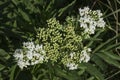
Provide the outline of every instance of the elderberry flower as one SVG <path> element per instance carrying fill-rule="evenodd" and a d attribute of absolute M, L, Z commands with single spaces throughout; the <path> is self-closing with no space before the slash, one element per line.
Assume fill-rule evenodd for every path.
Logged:
<path fill-rule="evenodd" d="M 69 69 L 70 70 L 74 70 L 78 68 L 78 64 L 72 63 L 67 63 L 66 65 Z"/>
<path fill-rule="evenodd" d="M 23 51 L 22 49 L 16 49 L 14 55 L 13 55 L 17 61 L 17 65 L 22 69 L 24 68 L 22 67 L 27 67 L 28 63 L 28 62 L 24 60 L 24 56 Z"/>
<path fill-rule="evenodd" d="M 14 56 L 17 62 L 17 64 L 22 70 L 24 67 L 28 67 L 30 65 L 34 65 L 39 63 L 43 63 L 46 57 L 45 56 L 46 54 L 43 48 L 43 46 L 38 44 L 36 45 L 32 42 L 24 42 L 23 45 L 23 49 L 16 49 L 13 56 Z"/>
<path fill-rule="evenodd" d="M 34 43 L 32 42 L 23 42 L 23 47 L 27 49 L 33 50 L 35 47 Z"/>
<path fill-rule="evenodd" d="M 70 58 L 73 59 L 75 55 L 75 52 L 71 53 L 70 54 Z"/>
<path fill-rule="evenodd" d="M 80 57 L 80 61 L 79 59 L 80 63 L 83 62 L 88 62 L 90 59 L 90 55 L 91 49 L 86 47 L 84 47 L 84 48 L 81 52 Z"/>
<path fill-rule="evenodd" d="M 81 16 L 86 15 L 87 15 L 89 11 L 89 7 L 84 7 L 84 9 L 81 9 L 80 7 L 79 12 Z"/>
<path fill-rule="evenodd" d="M 80 27 L 84 29 L 84 33 L 89 34 L 94 34 L 97 27 L 102 28 L 104 28 L 106 24 L 103 19 L 102 17 L 103 15 L 100 10 L 90 10 L 89 7 L 84 7 L 82 10 L 80 7 L 79 11 L 80 17 L 79 21 L 80 23 Z"/>
<path fill-rule="evenodd" d="M 19 60 L 23 59 L 23 50 L 21 49 L 17 49 L 16 48 L 15 53 L 13 56 L 17 59 L 21 59 Z"/>

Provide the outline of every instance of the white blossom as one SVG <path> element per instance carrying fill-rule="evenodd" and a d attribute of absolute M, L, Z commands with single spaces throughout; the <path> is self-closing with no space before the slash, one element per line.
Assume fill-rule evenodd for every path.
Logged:
<path fill-rule="evenodd" d="M 43 63 L 45 61 L 43 60 L 47 58 L 45 57 L 46 55 L 45 51 L 43 50 L 43 46 L 38 44 L 36 45 L 32 42 L 24 42 L 23 45 L 23 49 L 16 49 L 13 56 L 14 56 L 17 62 L 18 66 L 22 69 L 25 67 L 28 67 L 30 65 L 34 65 L 39 63 Z"/>
<path fill-rule="evenodd" d="M 100 10 L 96 10 L 97 13 L 99 17 L 103 16 L 103 15 Z"/>
<path fill-rule="evenodd" d="M 81 9 L 80 7 L 79 12 L 81 16 L 82 16 L 86 14 L 88 14 L 89 8 L 90 7 L 84 7 L 84 9 Z"/>
<path fill-rule="evenodd" d="M 81 51 L 80 58 L 80 63 L 83 62 L 88 62 L 90 59 L 90 55 L 91 49 L 90 48 L 86 48 L 86 47 Z"/>
<path fill-rule="evenodd" d="M 67 63 L 66 65 L 69 69 L 70 70 L 74 70 L 78 68 L 78 64 L 72 63 Z"/>
<path fill-rule="evenodd" d="M 73 59 L 74 58 L 75 52 L 71 52 L 73 53 L 70 53 L 70 58 Z"/>
<path fill-rule="evenodd" d="M 18 66 L 22 69 L 25 67 L 27 67 L 27 66 L 23 60 L 18 60 L 17 62 Z"/>
<path fill-rule="evenodd" d="M 80 17 L 79 21 L 80 23 L 80 28 L 81 26 L 84 30 L 84 33 L 90 34 L 94 34 L 97 27 L 102 28 L 104 28 L 106 24 L 103 19 L 102 17 L 103 15 L 100 10 L 93 10 L 93 11 L 88 8 L 90 7 L 84 7 L 82 10 L 80 7 L 79 11 Z"/>
<path fill-rule="evenodd" d="M 22 49 L 16 49 L 13 56 L 17 59 L 15 60 L 21 59 L 19 60 L 23 59 L 24 55 L 23 57 L 23 53 Z"/>
<path fill-rule="evenodd" d="M 35 47 L 34 43 L 32 42 L 23 42 L 23 47 L 29 49 L 29 50 L 33 50 Z"/>
<path fill-rule="evenodd" d="M 27 59 L 30 60 L 33 58 L 33 54 L 32 50 L 28 50 L 30 51 L 25 51 L 27 52 L 26 55 Z"/>
<path fill-rule="evenodd" d="M 104 22 L 103 18 L 100 18 L 97 23 L 98 23 L 97 26 L 103 28 L 104 28 L 106 23 Z"/>

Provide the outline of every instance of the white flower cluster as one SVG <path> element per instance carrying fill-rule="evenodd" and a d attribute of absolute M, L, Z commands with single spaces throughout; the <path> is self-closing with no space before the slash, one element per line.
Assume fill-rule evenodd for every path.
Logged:
<path fill-rule="evenodd" d="M 68 63 L 66 65 L 67 68 L 68 66 L 69 70 L 73 70 L 77 69 L 78 66 L 79 65 L 73 62 L 68 61 Z M 73 52 L 71 53 L 70 54 L 70 60 L 73 60 L 75 58 L 76 54 L 77 53 Z"/>
<path fill-rule="evenodd" d="M 67 63 L 66 65 L 69 69 L 70 70 L 74 70 L 78 68 L 78 64 L 72 63 Z"/>
<path fill-rule="evenodd" d="M 79 63 L 86 62 L 86 63 L 90 60 L 90 56 L 91 48 L 84 47 L 84 48 L 81 52 L 79 59 Z M 70 69 L 68 70 L 74 70 L 78 68 L 78 64 L 74 63 L 75 62 L 71 62 L 67 61 L 69 62 L 65 65 Z M 76 55 L 76 53 L 74 52 L 72 53 L 70 53 L 70 59 L 73 60 L 75 59 Z M 77 55 L 77 57 L 78 57 L 78 56 Z"/>
<path fill-rule="evenodd" d="M 36 44 L 38 45 L 36 45 L 32 42 L 24 42 L 23 45 L 23 49 L 16 49 L 14 53 L 14 56 L 17 62 L 18 66 L 22 69 L 25 67 L 29 66 L 30 65 L 34 65 L 39 63 L 43 63 L 43 61 L 44 61 L 46 57 L 45 56 L 46 54 L 44 50 L 43 51 L 43 46 L 41 45 Z"/>
<path fill-rule="evenodd" d="M 90 56 L 91 48 L 84 47 L 84 50 L 81 51 L 80 58 L 80 63 L 83 62 L 88 62 L 90 60 Z"/>
<path fill-rule="evenodd" d="M 102 17 L 103 15 L 100 10 L 91 10 L 87 7 L 84 7 L 82 10 L 80 7 L 79 11 L 80 17 L 79 21 L 80 23 L 80 28 L 81 26 L 84 30 L 84 33 L 90 34 L 94 34 L 96 29 L 96 27 L 103 28 L 104 28 L 106 23 L 104 21 Z"/>

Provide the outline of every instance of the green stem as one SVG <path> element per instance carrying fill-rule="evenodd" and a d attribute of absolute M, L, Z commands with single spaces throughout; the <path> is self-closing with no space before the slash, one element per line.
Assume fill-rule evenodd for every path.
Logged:
<path fill-rule="evenodd" d="M 106 80 L 108 80 L 116 75 L 120 73 L 120 71 L 117 72 L 105 79 Z"/>

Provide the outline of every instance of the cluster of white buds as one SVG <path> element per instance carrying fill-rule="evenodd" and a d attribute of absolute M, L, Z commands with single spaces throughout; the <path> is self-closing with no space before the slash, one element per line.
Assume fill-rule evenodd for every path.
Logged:
<path fill-rule="evenodd" d="M 84 33 L 90 34 L 94 34 L 96 29 L 96 27 L 103 28 L 104 28 L 106 23 L 104 21 L 102 17 L 103 15 L 100 10 L 90 10 L 89 7 L 84 7 L 82 10 L 80 7 L 79 11 L 80 17 L 79 21 L 80 23 L 80 28 L 81 26 L 84 30 Z"/>
<path fill-rule="evenodd" d="M 43 51 L 43 46 L 41 45 L 36 44 L 38 45 L 36 45 L 32 42 L 24 42 L 23 45 L 23 49 L 16 49 L 14 53 L 14 56 L 17 62 L 18 66 L 22 69 L 25 67 L 29 66 L 30 65 L 34 65 L 39 63 L 43 63 L 44 60 L 45 62 L 46 57 L 45 56 L 46 54 L 44 50 Z"/>

